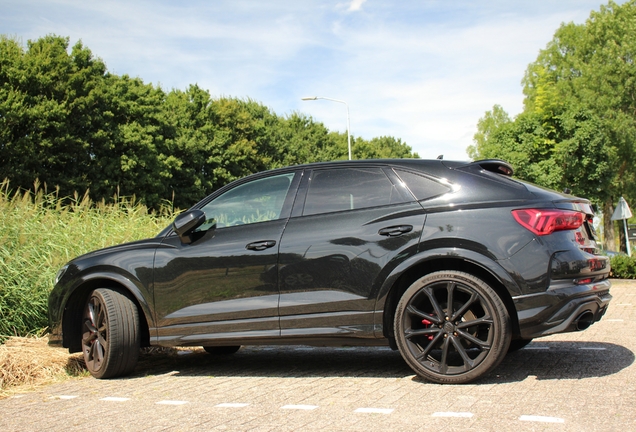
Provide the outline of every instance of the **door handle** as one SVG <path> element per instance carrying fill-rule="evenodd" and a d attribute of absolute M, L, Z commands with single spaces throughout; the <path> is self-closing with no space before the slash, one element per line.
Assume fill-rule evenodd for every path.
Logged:
<path fill-rule="evenodd" d="M 412 225 L 402 225 L 398 226 L 394 226 L 381 229 L 377 232 L 381 235 L 391 237 L 395 237 L 412 231 L 413 227 Z"/>
<path fill-rule="evenodd" d="M 272 240 L 267 240 L 269 241 L 264 241 L 254 242 L 247 245 L 246 244 L 246 249 L 251 250 L 259 251 L 267 249 L 272 247 L 276 245 L 276 241 Z"/>

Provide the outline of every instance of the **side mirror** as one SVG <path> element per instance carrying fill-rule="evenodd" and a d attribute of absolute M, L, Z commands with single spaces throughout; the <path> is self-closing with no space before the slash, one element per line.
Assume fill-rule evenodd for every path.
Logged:
<path fill-rule="evenodd" d="M 191 241 L 190 234 L 204 223 L 206 219 L 206 215 L 203 211 L 196 209 L 198 210 L 191 210 L 176 217 L 172 225 L 174 231 L 179 236 L 183 243 L 190 243 Z"/>

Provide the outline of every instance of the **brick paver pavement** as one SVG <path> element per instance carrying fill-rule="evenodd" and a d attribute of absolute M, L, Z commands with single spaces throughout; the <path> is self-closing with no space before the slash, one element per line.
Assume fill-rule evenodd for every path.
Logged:
<path fill-rule="evenodd" d="M 636 282 L 614 281 L 612 292 L 614 298 L 604 319 L 583 332 L 557 335 L 535 340 L 523 350 L 510 354 L 494 372 L 477 383 L 457 386 L 431 384 L 416 378 L 397 352 L 378 348 L 246 347 L 233 356 L 221 358 L 213 357 L 199 349 L 180 355 L 157 355 L 144 358 L 132 377 L 114 380 L 76 379 L 0 401 L 0 430 L 11 431 L 44 430 L 70 431 L 163 430 L 305 431 L 310 430 L 392 431 L 481 430 L 550 431 L 631 431 L 636 429 Z"/>

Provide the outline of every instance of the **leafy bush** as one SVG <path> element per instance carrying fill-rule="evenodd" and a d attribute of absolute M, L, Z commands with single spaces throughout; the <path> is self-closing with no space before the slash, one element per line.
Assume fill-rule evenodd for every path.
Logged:
<path fill-rule="evenodd" d="M 95 249 L 154 236 L 172 220 L 171 211 L 149 214 L 147 208 L 131 198 L 116 198 L 114 204 L 94 203 L 87 196 L 61 199 L 55 193 L 46 193 L 36 184 L 33 192 L 10 192 L 7 180 L 0 184 L 0 343 L 8 336 L 21 336 L 43 333 L 48 323 L 47 302 L 58 269 L 72 258 Z"/>
<path fill-rule="evenodd" d="M 625 279 L 636 279 L 636 256 L 630 257 L 626 255 L 616 255 L 611 258 L 611 277 Z"/>

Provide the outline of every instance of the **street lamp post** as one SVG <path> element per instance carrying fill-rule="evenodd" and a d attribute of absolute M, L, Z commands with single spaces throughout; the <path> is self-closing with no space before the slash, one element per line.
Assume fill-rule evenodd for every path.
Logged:
<path fill-rule="evenodd" d="M 311 96 L 313 97 L 306 97 L 300 98 L 304 101 L 308 101 L 320 99 L 331 101 L 339 103 L 343 103 L 346 107 L 347 113 L 347 133 L 348 151 L 348 156 L 350 161 L 352 158 L 351 148 L 350 135 L 350 122 L 349 109 L 348 105 L 345 101 L 324 97 Z"/>

